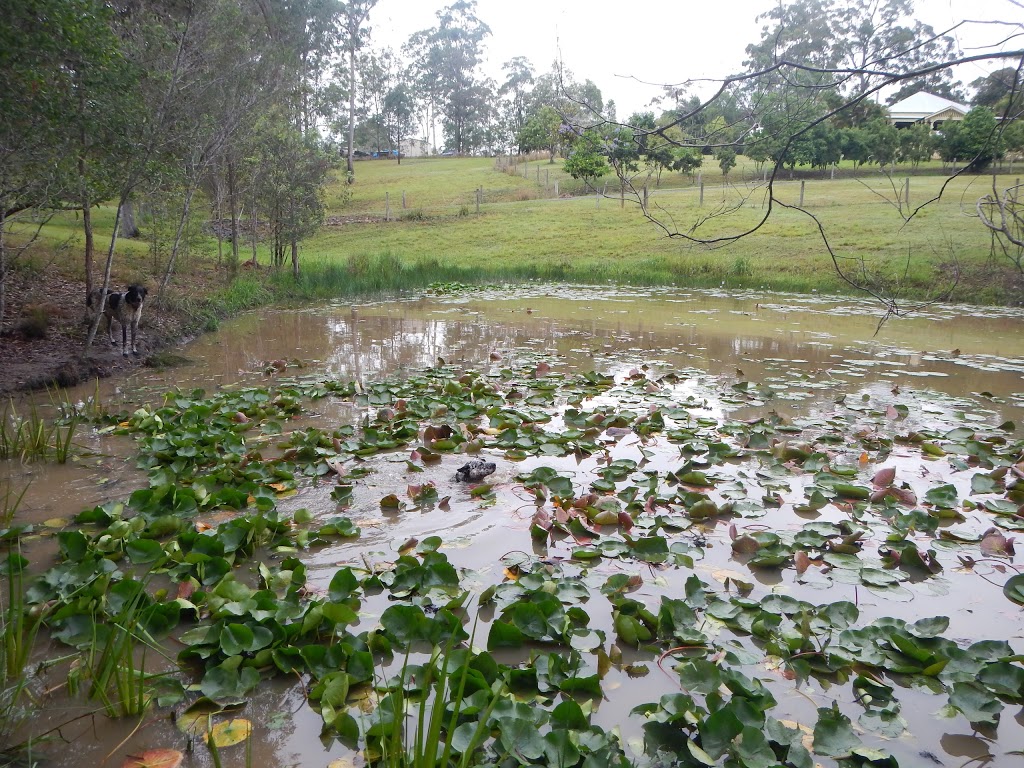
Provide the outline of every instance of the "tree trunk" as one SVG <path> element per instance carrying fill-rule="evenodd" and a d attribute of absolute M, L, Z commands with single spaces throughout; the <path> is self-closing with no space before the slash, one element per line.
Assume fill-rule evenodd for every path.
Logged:
<path fill-rule="evenodd" d="M 139 236 L 140 232 L 136 225 L 133 202 L 129 199 L 125 199 L 121 204 L 119 208 L 120 218 L 121 236 L 127 239 L 131 239 Z"/>
<path fill-rule="evenodd" d="M 298 244 L 296 239 L 292 238 L 291 243 L 291 251 L 292 271 L 294 279 L 298 280 L 299 276 Z"/>
<path fill-rule="evenodd" d="M 230 269 L 232 275 L 236 274 L 239 266 L 239 216 L 234 161 L 233 158 L 228 160 L 228 193 L 229 203 L 231 210 L 231 243 L 232 247 Z"/>
<path fill-rule="evenodd" d="M 93 286 L 94 252 L 94 235 L 91 217 L 91 206 L 84 174 L 84 159 L 79 158 L 79 168 L 82 181 L 82 197 L 81 201 L 83 217 L 83 228 L 85 240 L 85 252 L 84 256 L 85 262 L 86 297 L 92 294 Z"/>
<path fill-rule="evenodd" d="M 83 226 L 85 241 L 85 252 L 84 257 L 85 263 L 86 299 L 92 294 L 93 286 L 94 236 L 91 218 L 91 204 L 87 182 L 85 152 L 87 144 L 87 136 L 84 119 L 85 109 L 85 94 L 80 82 L 78 82 L 80 127 L 79 136 L 80 143 L 79 148 L 78 166 L 79 178 L 81 186 L 81 201 L 83 216 Z"/>
<path fill-rule="evenodd" d="M 112 263 L 118 236 L 120 219 L 122 212 L 126 206 L 127 196 L 122 194 L 116 213 L 105 265 L 102 284 L 100 288 L 104 297 L 109 287 Z M 100 307 L 94 308 L 95 316 L 92 320 L 85 344 L 85 352 L 88 353 L 95 338 L 103 314 Z"/>
<path fill-rule="evenodd" d="M 348 137 L 347 178 L 348 183 L 354 183 L 355 178 L 354 171 L 354 146 L 355 112 L 355 39 L 350 37 L 349 52 L 349 114 Z"/>
<path fill-rule="evenodd" d="M 254 189 L 252 203 L 252 217 L 251 233 L 252 259 L 253 267 L 258 269 L 257 248 L 258 239 L 257 235 L 258 223 L 258 216 L 256 200 L 255 186 Z"/>
<path fill-rule="evenodd" d="M 6 305 L 7 258 L 6 242 L 5 237 L 6 223 L 4 207 L 0 206 L 0 330 L 3 330 Z"/>

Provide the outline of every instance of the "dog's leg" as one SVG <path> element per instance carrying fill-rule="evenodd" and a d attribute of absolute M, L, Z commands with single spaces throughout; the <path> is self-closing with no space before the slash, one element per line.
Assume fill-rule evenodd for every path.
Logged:
<path fill-rule="evenodd" d="M 132 351 L 133 354 L 138 355 L 137 344 L 137 333 L 141 311 L 141 306 L 138 307 L 131 312 L 131 329 Z"/>
<path fill-rule="evenodd" d="M 112 346 L 116 346 L 116 341 L 113 335 L 112 326 L 113 319 L 112 314 L 106 313 L 105 315 L 107 323 L 107 327 L 108 339 Z"/>

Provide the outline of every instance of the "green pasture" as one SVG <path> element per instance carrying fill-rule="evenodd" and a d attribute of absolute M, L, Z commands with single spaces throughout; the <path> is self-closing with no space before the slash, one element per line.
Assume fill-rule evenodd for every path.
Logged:
<path fill-rule="evenodd" d="M 496 171 L 492 158 L 406 160 L 401 167 L 389 160 L 359 164 L 349 209 L 362 215 L 353 222 L 329 225 L 303 247 L 311 273 L 310 288 L 319 294 L 313 277 L 355 259 L 356 273 L 382 258 L 388 270 L 408 273 L 436 271 L 437 279 L 489 280 L 552 279 L 596 283 L 607 281 L 657 285 L 751 287 L 793 291 L 850 292 L 835 270 L 816 222 L 805 213 L 776 207 L 766 224 L 749 236 L 708 246 L 685 239 L 686 234 L 703 239 L 728 238 L 755 228 L 766 212 L 766 189 L 754 182 L 740 183 L 735 169 L 728 180 L 705 178 L 703 205 L 697 186 L 670 186 L 690 178 L 677 174 L 663 178 L 662 189 L 649 189 L 649 210 L 675 237 L 644 218 L 634 197 L 621 208 L 617 189 L 610 183 L 607 197 L 553 197 L 553 188 L 544 189 L 544 171 L 560 175 L 562 164 L 532 161 L 529 167 L 542 169 L 540 186 L 532 169 L 528 179 Z M 910 207 L 896 203 L 904 194 L 905 176 L 891 178 L 876 172 L 860 178 L 789 180 L 787 172 L 775 185 L 776 196 L 784 203 L 798 204 L 803 186 L 804 205 L 821 223 L 841 264 L 860 280 L 867 276 L 895 284 L 907 298 L 929 296 L 949 286 L 955 269 L 974 277 L 959 284 L 953 298 L 979 302 L 1013 301 L 1003 280 L 995 279 L 1005 265 L 990 256 L 990 238 L 974 216 L 974 202 L 991 187 L 991 177 L 963 177 L 948 184 L 941 198 L 909 216 L 914 208 L 938 195 L 945 176 L 910 176 Z M 477 215 L 473 189 L 483 186 L 483 203 Z M 384 192 L 389 193 L 391 221 L 385 222 Z M 403 210 L 400 203 L 403 188 L 409 207 Z M 1013 184 L 1013 177 L 1003 176 L 999 183 Z"/>
<path fill-rule="evenodd" d="M 189 250 L 179 258 L 176 286 L 188 285 L 190 294 L 227 291 L 244 306 L 274 297 L 302 299 L 414 289 L 438 282 L 494 282 L 538 279 L 576 282 L 747 288 L 828 293 L 854 292 L 836 273 L 816 221 L 805 213 L 776 206 L 767 222 L 757 228 L 766 211 L 766 191 L 752 163 L 743 158 L 726 180 L 715 165 L 702 171 L 703 195 L 688 175 L 664 174 L 660 189 L 649 182 L 649 211 L 669 232 L 644 218 L 635 197 L 620 205 L 615 179 L 609 176 L 607 196 L 574 196 L 561 164 L 540 159 L 518 164 L 515 174 L 499 170 L 500 158 L 406 158 L 400 165 L 391 160 L 359 162 L 352 186 L 340 171 L 326 192 L 327 224 L 301 246 L 302 277 L 297 285 L 289 276 L 264 269 L 244 275 L 241 286 L 223 288 L 225 271 L 217 266 L 217 243 L 203 220 L 192 225 Z M 975 201 L 991 189 L 992 177 L 961 177 L 948 184 L 940 199 L 919 210 L 898 203 L 909 177 L 911 207 L 938 196 L 944 175 L 910 174 L 909 167 L 889 177 L 872 170 L 857 178 L 793 178 L 784 170 L 774 189 L 782 203 L 798 204 L 802 190 L 807 211 L 819 220 L 841 265 L 859 280 L 874 281 L 908 299 L 931 297 L 949 287 L 957 270 L 962 277 L 951 298 L 981 303 L 1017 303 L 1019 275 L 1004 257 L 992 258 L 990 237 L 974 215 Z M 114 282 L 158 278 L 169 247 L 169 232 L 154 234 L 142 215 L 143 239 L 118 241 Z M 34 264 L 62 266 L 72 276 L 81 269 L 81 217 L 69 212 L 53 218 L 43 229 Z M 95 209 L 97 264 L 103 263 L 113 220 L 113 206 Z M 263 265 L 270 261 L 267 245 L 261 242 L 257 252 Z M 239 249 L 243 261 L 252 255 L 248 236 Z M 725 238 L 711 246 L 691 241 L 686 236 L 707 240 Z M 1016 177 L 1006 174 L 997 183 L 1008 187 Z M 478 214 L 476 189 L 482 189 Z M 561 197 L 553 196 L 557 178 Z"/>

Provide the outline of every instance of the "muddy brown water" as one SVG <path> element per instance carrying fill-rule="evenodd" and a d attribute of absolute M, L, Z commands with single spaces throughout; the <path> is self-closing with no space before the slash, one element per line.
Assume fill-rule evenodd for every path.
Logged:
<path fill-rule="evenodd" d="M 113 410 L 158 400 L 168 390 L 272 383 L 274 361 L 290 362 L 285 375 L 315 374 L 364 382 L 429 366 L 440 358 L 474 367 L 503 366 L 540 355 L 564 372 L 592 370 L 622 374 L 637 366 L 688 372 L 686 391 L 704 399 L 703 412 L 715 417 L 756 418 L 772 411 L 791 419 L 823 419 L 832 416 L 838 400 L 906 404 L 908 425 L 1024 423 L 1024 311 L 934 306 L 906 319 L 892 319 L 877 332 L 878 308 L 867 302 L 772 294 L 534 286 L 517 290 L 481 289 L 453 295 L 263 311 L 242 316 L 179 350 L 191 363 L 162 371 L 143 370 L 124 380 L 101 382 L 98 396 Z M 306 556 L 313 585 L 325 586 L 339 563 L 394 560 L 400 542 L 438 533 L 452 562 L 473 572 L 467 582 L 482 587 L 501 580 L 503 556 L 567 556 L 568 550 L 537 548 L 527 533 L 533 502 L 517 493 L 513 476 L 544 464 L 584 479 L 596 465 L 567 458 L 498 462 L 498 504 L 484 507 L 450 482 L 459 457 L 450 457 L 415 478 L 452 494 L 451 506 L 384 515 L 376 501 L 408 483 L 404 453 L 374 457 L 374 473 L 361 482 L 351 515 L 362 528 L 361 538 Z M 791 571 L 751 571 L 733 561 L 723 525 L 704 527 L 708 545 L 695 570 L 709 584 L 735 574 L 755 582 L 755 596 L 779 590 L 816 603 L 838 600 L 857 601 L 864 618 L 893 614 L 908 619 L 940 614 L 952 619 L 946 636 L 960 639 L 1006 639 L 1024 651 L 1024 619 L 997 587 L 1011 571 L 991 572 L 991 584 L 951 568 L 926 584 L 907 584 L 895 602 L 854 585 L 793 582 Z M 89 453 L 70 465 L 0 465 L 0 478 L 18 486 L 32 480 L 20 514 L 55 531 L 66 518 L 97 503 L 126 497 L 146 480 L 133 466 L 132 441 L 83 431 L 78 441 Z M 975 731 L 963 717 L 940 717 L 943 698 L 904 688 L 899 692 L 910 733 L 894 741 L 864 740 L 894 752 L 904 765 L 984 763 L 1009 766 L 1015 758 L 1001 756 L 1024 745 L 1024 714 L 1010 705 L 998 726 Z M 258 724 L 253 736 L 254 765 L 324 765 L 349 755 L 342 745 L 320 743 L 320 716 L 305 705 L 301 686 L 279 678 L 261 687 L 245 715 Z M 74 748 L 44 749 L 62 766 L 96 766 L 105 756 L 112 766 L 134 750 L 180 745 L 181 735 L 165 720 L 146 721 L 144 726 L 88 717 L 60 731 Z M 639 682 L 614 669 L 604 681 L 605 700 L 595 702 L 595 722 L 607 728 L 620 726 L 624 739 L 635 746 L 640 726 L 626 717 L 632 707 L 679 689 L 650 655 L 632 654 L 650 673 Z M 815 682 L 798 686 L 767 667 L 761 671 L 780 703 L 777 716 L 813 725 L 815 707 L 829 706 L 835 693 Z M 635 598 L 655 604 L 661 594 L 678 592 L 686 572 L 651 569 Z M 337 513 L 326 489 L 313 487 L 281 501 L 285 510 L 305 507 L 320 517 Z M 362 410 L 321 400 L 312 419 L 324 425 L 357 419 Z M 734 402 L 727 396 L 731 385 L 744 381 L 769 387 L 775 394 L 761 402 Z M 739 526 L 799 527 L 800 521 L 774 511 L 761 519 L 736 521 Z M 51 711 L 41 722 L 55 724 L 86 710 L 71 700 L 64 711 Z M 613 458 L 639 458 L 636 436 L 616 445 Z M 28 543 L 31 559 L 45 558 L 51 544 L 45 535 Z M 608 613 L 591 600 L 593 627 L 610 630 Z M 593 568 L 602 580 L 622 567 L 610 559 Z M 197 748 L 185 765 L 210 765 L 206 749 Z M 224 752 L 223 765 L 245 765 L 244 753 Z M 654 462 L 662 470 L 678 462 L 676 454 L 662 453 Z M 95 395 L 95 386 L 70 391 L 72 402 Z M 387 605 L 368 601 L 364 606 L 367 621 Z M 802 487 L 794 481 L 791 499 L 802 497 Z M 1019 553 L 1007 565 L 1024 567 Z M 59 670 L 53 670 L 51 684 L 60 686 Z M 974 518 L 965 528 L 986 524 Z"/>

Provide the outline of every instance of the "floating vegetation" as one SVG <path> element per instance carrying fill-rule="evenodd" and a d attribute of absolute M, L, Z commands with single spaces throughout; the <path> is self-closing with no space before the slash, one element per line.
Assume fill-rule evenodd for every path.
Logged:
<path fill-rule="evenodd" d="M 18 611 L 36 612 L 52 638 L 83 653 L 73 670 L 112 717 L 172 707 L 178 714 L 177 748 L 201 736 L 214 754 L 271 725 L 238 713 L 271 676 L 297 677 L 322 722 L 324 743 L 340 742 L 371 765 L 748 766 L 891 766 L 934 748 L 932 733 L 915 732 L 910 709 L 923 707 L 982 734 L 1020 728 L 1004 710 L 1024 704 L 1024 657 L 1009 639 L 1022 633 L 1023 575 L 1016 575 L 1014 532 L 1024 530 L 1024 445 L 1010 421 L 993 427 L 942 408 L 922 414 L 919 396 L 837 396 L 834 410 L 791 420 L 763 407 L 799 386 L 746 382 L 711 391 L 692 372 L 641 367 L 621 375 L 562 373 L 540 358 L 527 365 L 474 370 L 444 364 L 405 377 L 365 384 L 294 377 L 260 387 L 169 393 L 162 403 L 102 421 L 100 431 L 133 436 L 149 484 L 126 499 L 86 510 L 56 536 L 58 560 L 27 585 Z M 497 569 L 469 569 L 443 531 L 406 541 L 390 553 L 358 548 L 364 522 L 447 510 L 467 505 L 508 522 L 508 550 Z M 979 612 L 999 612 L 1003 627 L 950 613 L 950 591 L 969 588 Z M 318 400 L 350 403 L 350 423 L 312 426 Z M 468 484 L 453 479 L 453 468 L 486 458 L 497 470 Z M 601 717 L 620 690 L 633 705 Z M 993 756 L 1013 754 L 990 740 Z M 27 565 L 11 553 L 8 568 Z"/>

